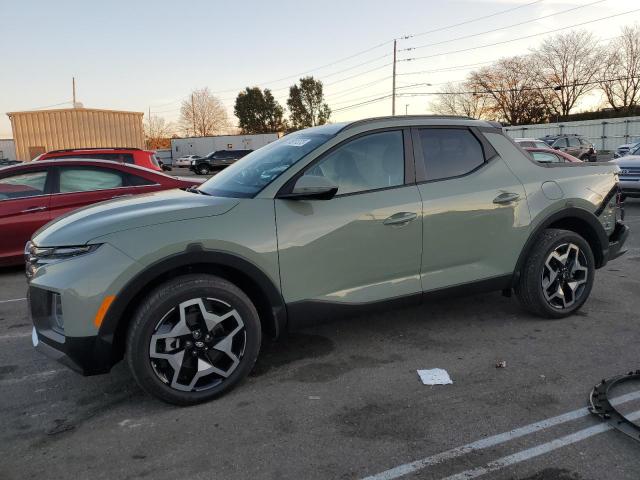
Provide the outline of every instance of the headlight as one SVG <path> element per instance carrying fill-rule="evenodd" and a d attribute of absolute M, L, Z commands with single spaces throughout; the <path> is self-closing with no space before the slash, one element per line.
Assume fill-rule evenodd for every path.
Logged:
<path fill-rule="evenodd" d="M 25 265 L 27 278 L 31 278 L 35 272 L 40 266 L 53 263 L 75 257 L 87 254 L 92 252 L 99 248 L 101 244 L 86 245 L 80 246 L 54 247 L 39 247 L 31 242 L 27 242 L 25 246 Z"/>

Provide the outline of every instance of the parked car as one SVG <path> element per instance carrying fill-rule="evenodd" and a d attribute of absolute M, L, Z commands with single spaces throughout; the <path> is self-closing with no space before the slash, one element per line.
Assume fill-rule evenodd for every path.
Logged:
<path fill-rule="evenodd" d="M 532 138 L 515 138 L 514 141 L 519 145 L 524 148 L 548 148 L 549 146 L 543 141 L 538 139 Z"/>
<path fill-rule="evenodd" d="M 174 162 L 174 167 L 184 168 L 184 167 L 188 168 L 191 166 L 191 162 L 200 158 L 202 158 L 198 155 L 187 155 L 179 158 Z"/>
<path fill-rule="evenodd" d="M 131 164 L 157 171 L 163 171 L 157 158 L 153 151 L 143 150 L 136 148 L 82 148 L 80 149 L 74 149 L 56 150 L 45 153 L 34 159 L 35 160 L 66 159 L 94 159 L 109 160 L 122 163 Z"/>
<path fill-rule="evenodd" d="M 623 200 L 627 197 L 640 197 L 640 144 L 639 144 L 627 154 L 611 161 L 620 167 L 619 178 L 619 185 L 621 189 Z"/>
<path fill-rule="evenodd" d="M 16 160 L 0 159 L 0 167 L 3 167 L 18 164 L 23 163 L 20 161 Z"/>
<path fill-rule="evenodd" d="M 553 149 L 562 151 L 571 155 L 581 160 L 586 162 L 590 161 L 593 162 L 597 161 L 597 152 L 594 145 L 585 137 L 575 134 L 564 134 L 562 135 L 547 135 L 541 139 Z"/>
<path fill-rule="evenodd" d="M 636 141 L 618 146 L 616 150 L 613 155 L 614 159 L 619 158 L 627 154 L 632 150 L 633 150 L 639 146 L 640 146 L 640 142 Z"/>
<path fill-rule="evenodd" d="M 295 132 L 252 153 L 193 190 L 159 192 L 137 199 L 123 199 L 82 209 L 49 224 L 35 235 L 26 250 L 29 298 L 34 346 L 84 374 L 105 373 L 124 356 L 141 388 L 168 402 L 184 405 L 206 401 L 231 389 L 250 373 L 259 351 L 263 333 L 274 336 L 322 320 L 369 309 L 418 303 L 430 295 L 513 289 L 525 309 L 544 318 L 563 318 L 577 311 L 590 295 L 596 270 L 623 253 L 629 227 L 622 224 L 615 164 L 559 164 L 555 169 L 536 163 L 507 137 L 497 123 L 452 117 L 400 116 L 326 125 Z"/>
<path fill-rule="evenodd" d="M 535 161 L 545 164 L 566 163 L 566 162 L 573 163 L 582 163 L 582 160 L 562 151 L 552 149 L 548 148 L 525 148 L 532 156 Z"/>
<path fill-rule="evenodd" d="M 253 150 L 220 150 L 211 153 L 204 157 L 196 159 L 191 161 L 190 169 L 196 173 L 202 175 L 207 175 L 211 173 L 217 172 L 225 168 L 234 163 L 248 154 Z"/>
<path fill-rule="evenodd" d="M 165 164 L 162 160 L 158 159 L 157 158 L 158 164 L 163 172 L 166 171 L 172 171 L 173 169 L 171 165 L 167 164 Z"/>
<path fill-rule="evenodd" d="M 24 246 L 34 232 L 48 222 L 72 210 L 104 200 L 163 190 L 189 187 L 202 183 L 197 179 L 180 179 L 137 166 L 102 160 L 66 159 L 32 162 L 7 167 L 0 170 L 0 229 L 2 240 L 0 244 L 0 266 L 23 263 L 24 259 Z"/>

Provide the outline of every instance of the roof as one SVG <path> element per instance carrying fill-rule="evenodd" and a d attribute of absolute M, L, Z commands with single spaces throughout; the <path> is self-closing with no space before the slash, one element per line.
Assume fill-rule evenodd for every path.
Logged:
<path fill-rule="evenodd" d="M 29 167 L 36 168 L 40 166 L 57 165 L 98 165 L 108 166 L 106 167 L 117 165 L 125 168 L 135 170 L 168 176 L 161 172 L 133 164 L 110 160 L 83 158 L 66 158 L 62 159 L 52 158 L 51 159 L 27 161 L 12 165 L 7 166 L 2 169 L 3 172 L 8 171 L 5 169 L 15 169 Z"/>
<path fill-rule="evenodd" d="M 12 112 L 8 112 L 7 115 L 10 117 L 14 115 L 22 115 L 39 114 L 46 113 L 44 114 L 59 112 L 91 112 L 114 113 L 136 115 L 142 116 L 145 114 L 142 112 L 129 111 L 117 110 L 101 109 L 81 108 L 68 108 L 66 109 L 52 109 L 32 110 Z"/>

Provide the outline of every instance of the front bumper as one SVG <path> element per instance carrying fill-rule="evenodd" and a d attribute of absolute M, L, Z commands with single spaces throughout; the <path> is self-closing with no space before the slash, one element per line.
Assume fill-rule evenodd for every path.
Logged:
<path fill-rule="evenodd" d="M 619 188 L 625 196 L 634 197 L 640 197 L 640 178 L 625 179 L 624 177 L 620 177 L 618 184 Z"/>
<path fill-rule="evenodd" d="M 28 296 L 29 313 L 33 322 L 32 342 L 35 349 L 75 371 L 84 375 L 93 375 L 109 372 L 114 362 L 112 356 L 112 345 L 99 336 L 74 337 L 66 336 L 54 327 L 49 308 L 50 303 L 48 299 L 50 292 L 34 287 L 29 287 Z"/>

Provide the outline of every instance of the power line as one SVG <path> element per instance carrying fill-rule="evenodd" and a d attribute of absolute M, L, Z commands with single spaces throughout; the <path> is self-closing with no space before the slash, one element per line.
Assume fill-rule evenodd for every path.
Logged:
<path fill-rule="evenodd" d="M 472 64 L 461 65 L 443 68 L 439 69 L 425 70 L 420 71 L 412 72 L 397 73 L 398 76 L 407 75 L 413 75 L 429 73 L 434 73 L 451 71 L 467 69 L 477 66 L 486 65 L 490 64 L 495 62 L 495 60 L 489 60 L 491 61 L 480 62 Z"/>
<path fill-rule="evenodd" d="M 527 24 L 558 15 L 595 5 L 595 4 L 602 3 L 608 0 L 598 0 L 588 4 L 576 6 L 565 10 L 556 12 L 532 19 L 493 29 L 477 33 L 454 38 L 452 39 L 415 46 L 402 49 L 399 51 L 411 51 L 453 42 L 460 40 L 472 38 L 483 35 Z"/>
<path fill-rule="evenodd" d="M 414 34 L 408 35 L 401 39 L 408 39 L 433 33 L 456 27 L 465 25 L 489 18 L 507 13 L 527 7 L 536 4 L 540 3 L 545 0 L 538 0 L 525 4 L 521 5 L 487 15 L 479 17 L 462 22 L 426 31 Z"/>
<path fill-rule="evenodd" d="M 332 112 L 338 112 L 361 106 L 366 105 L 390 98 L 391 98 L 392 94 L 389 94 L 382 96 L 366 101 L 356 104 L 343 107 L 336 109 L 332 109 Z"/>
<path fill-rule="evenodd" d="M 65 101 L 67 102 L 62 102 L 57 104 L 49 105 L 45 106 L 37 107 L 27 110 L 28 111 L 32 111 L 39 110 L 56 107 L 66 105 L 72 104 L 72 102 L 70 101 Z"/>
<path fill-rule="evenodd" d="M 397 61 L 412 61 L 437 57 L 452 54 L 465 52 L 485 48 L 504 44 L 545 35 L 585 25 L 590 24 L 640 11 L 640 8 L 604 17 L 597 19 L 576 24 L 547 31 L 498 42 L 472 47 L 424 56 L 402 59 Z"/>
<path fill-rule="evenodd" d="M 602 80 L 598 80 L 587 82 L 573 83 L 561 85 L 553 86 L 527 87 L 518 88 L 500 89 L 475 90 L 471 91 L 447 92 L 416 92 L 400 93 L 399 95 L 407 97 L 414 96 L 445 95 L 483 95 L 495 93 L 503 93 L 518 92 L 542 90 L 558 90 L 570 87 L 583 86 L 606 83 L 609 83 L 619 81 L 640 79 L 640 76 L 628 76 Z"/>

